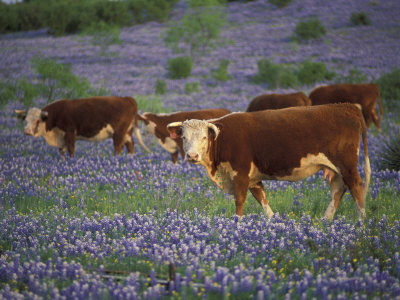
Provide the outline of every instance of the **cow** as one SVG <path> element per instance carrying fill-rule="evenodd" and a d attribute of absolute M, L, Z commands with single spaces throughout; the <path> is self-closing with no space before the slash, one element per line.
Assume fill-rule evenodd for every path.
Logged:
<path fill-rule="evenodd" d="M 383 114 L 383 108 L 380 93 L 379 86 L 375 84 L 335 84 L 333 85 L 321 86 L 314 89 L 309 95 L 313 105 L 318 105 L 342 102 L 348 102 L 361 105 L 362 112 L 367 126 L 369 128 L 372 120 L 374 122 L 379 131 L 381 131 L 380 121 Z M 379 101 L 379 119 L 377 116 L 376 110 L 377 98 Z"/>
<path fill-rule="evenodd" d="M 269 218 L 274 214 L 269 205 L 263 185 L 262 180 L 274 180 L 297 181 L 312 175 L 322 169 L 324 178 L 328 179 L 331 189 L 331 201 L 325 213 L 325 218 L 332 219 L 347 188 L 355 201 L 358 214 L 360 218 L 365 216 L 364 200 L 367 193 L 371 171 L 368 153 L 365 122 L 360 111 L 355 105 L 345 103 L 316 106 L 297 107 L 248 113 L 248 112 L 233 113 L 214 120 L 190 120 L 172 123 L 167 126 L 172 138 L 182 137 L 185 159 L 190 162 L 203 165 L 212 181 L 226 192 L 233 194 L 235 198 L 236 213 L 239 217 L 243 217 L 243 210 L 248 188 Z M 365 186 L 357 170 L 360 141 L 361 136 L 365 155 Z"/>
<path fill-rule="evenodd" d="M 115 154 L 120 154 L 125 144 L 129 153 L 133 156 L 134 142 L 132 136 L 133 130 L 139 142 L 146 151 L 150 152 L 143 142 L 137 124 L 137 103 L 133 98 L 129 97 L 100 96 L 98 97 L 76 99 L 65 99 L 56 101 L 48 105 L 41 109 L 34 107 L 27 110 L 14 110 L 19 118 L 26 122 L 24 130 L 25 134 L 37 137 L 43 136 L 47 143 L 51 146 L 59 148 L 60 153 L 63 157 L 68 149 L 69 156 L 73 157 L 75 152 L 75 140 L 101 141 L 111 137 L 113 140 Z"/>
<path fill-rule="evenodd" d="M 296 92 L 298 93 L 284 94 L 263 94 L 256 97 L 250 102 L 247 108 L 246 112 L 250 112 L 263 110 L 270 109 L 278 109 L 297 106 L 311 106 L 312 104 L 310 99 L 302 92 Z"/>
<path fill-rule="evenodd" d="M 166 126 L 170 123 L 180 121 L 184 121 L 188 119 L 209 119 L 218 118 L 231 112 L 226 109 L 219 108 L 217 109 L 209 109 L 179 112 L 167 113 L 156 113 L 146 112 L 138 116 L 139 120 L 141 120 L 145 123 L 147 130 L 157 138 L 161 146 L 171 154 L 171 158 L 174 164 L 176 164 L 178 159 L 179 151 L 184 158 L 184 153 L 182 143 L 182 141 L 179 137 L 175 140 L 171 139 L 169 133 Z"/>

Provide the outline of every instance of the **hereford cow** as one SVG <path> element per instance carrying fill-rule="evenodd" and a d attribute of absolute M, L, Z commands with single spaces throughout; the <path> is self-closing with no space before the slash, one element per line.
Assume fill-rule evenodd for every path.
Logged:
<path fill-rule="evenodd" d="M 362 112 L 367 126 L 369 127 L 372 120 L 375 124 L 380 132 L 381 131 L 380 122 L 383 111 L 382 103 L 380 95 L 379 86 L 375 84 L 336 84 L 334 85 L 322 86 L 315 89 L 310 93 L 309 97 L 312 101 L 312 105 L 317 105 L 333 103 L 344 102 L 357 103 L 361 105 Z M 376 110 L 377 98 L 379 101 L 379 119 L 377 116 Z"/>
<path fill-rule="evenodd" d="M 285 94 L 265 94 L 255 97 L 249 104 L 246 111 L 249 112 L 264 110 L 269 109 L 280 109 L 289 107 L 300 106 L 308 106 L 312 105 L 311 101 L 302 91 L 297 93 Z"/>
<path fill-rule="evenodd" d="M 133 155 L 134 142 L 132 138 L 132 133 L 135 129 L 135 134 L 139 142 L 146 151 L 150 151 L 144 144 L 141 138 L 140 132 L 137 126 L 137 103 L 132 97 L 93 97 L 89 98 L 68 100 L 60 100 L 52 103 L 46 106 L 42 109 L 36 108 L 32 108 L 28 110 L 15 110 L 19 118 L 25 120 L 26 124 L 24 130 L 25 134 L 37 137 L 43 136 L 47 143 L 51 146 L 59 148 L 62 157 L 68 149 L 69 156 L 74 156 L 75 146 L 75 140 L 79 140 L 100 141 L 109 138 L 113 138 L 115 154 L 119 154 L 125 145 L 129 153 Z"/>
<path fill-rule="evenodd" d="M 138 115 L 138 118 L 144 122 L 148 131 L 154 135 L 158 140 L 161 146 L 170 153 L 171 153 L 171 157 L 174 164 L 177 163 L 179 151 L 184 158 L 184 153 L 182 144 L 182 140 L 178 137 L 175 141 L 169 137 L 169 133 L 166 126 L 170 123 L 180 121 L 184 121 L 188 119 L 209 119 L 218 118 L 231 112 L 226 109 L 204 109 L 206 110 L 185 111 L 187 112 L 160 113 L 158 114 L 154 113 L 146 112 L 141 115 Z"/>
<path fill-rule="evenodd" d="M 241 217 L 248 189 L 262 206 L 267 216 L 271 217 L 273 213 L 268 203 L 262 182 L 264 179 L 294 181 L 301 180 L 322 170 L 331 187 L 331 200 L 324 217 L 332 219 L 344 193 L 348 187 L 356 203 L 357 211 L 360 217 L 365 217 L 364 200 L 367 192 L 371 172 L 368 154 L 365 122 L 359 109 L 354 105 L 346 103 L 318 106 L 298 107 L 247 113 L 233 113 L 218 119 L 208 121 L 198 120 L 191 120 L 169 124 L 168 129 L 172 138 L 181 137 L 187 161 L 204 165 L 213 183 L 235 196 L 236 214 Z M 363 189 L 363 182 L 357 170 L 358 158 L 361 136 L 365 155 L 365 184 Z"/>

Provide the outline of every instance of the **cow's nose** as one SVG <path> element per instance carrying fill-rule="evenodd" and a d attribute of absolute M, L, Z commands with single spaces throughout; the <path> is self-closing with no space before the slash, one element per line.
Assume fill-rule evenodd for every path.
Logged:
<path fill-rule="evenodd" d="M 190 152 L 189 152 L 186 154 L 187 160 L 196 161 L 197 161 L 199 157 L 198 153 Z"/>
<path fill-rule="evenodd" d="M 24 129 L 24 133 L 27 135 L 32 135 L 30 130 L 28 129 Z"/>

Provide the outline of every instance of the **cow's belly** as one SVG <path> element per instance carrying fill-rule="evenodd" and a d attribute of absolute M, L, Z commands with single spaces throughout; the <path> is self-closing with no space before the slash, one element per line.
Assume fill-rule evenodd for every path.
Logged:
<path fill-rule="evenodd" d="M 164 143 L 161 139 L 158 139 L 161 146 L 170 153 L 174 153 L 178 151 L 178 146 L 176 142 L 172 139 L 168 137 L 167 136 Z"/>
<path fill-rule="evenodd" d="M 114 131 L 111 125 L 109 124 L 108 124 L 100 130 L 97 134 L 91 137 L 89 137 L 78 135 L 76 137 L 77 140 L 81 140 L 94 141 L 96 142 L 104 140 L 112 137 L 114 133 Z"/>
<path fill-rule="evenodd" d="M 287 171 L 288 174 L 283 176 L 278 176 L 274 174 L 264 174 L 252 163 L 249 174 L 250 182 L 249 186 L 251 187 L 256 185 L 260 181 L 266 179 L 273 180 L 292 181 L 296 181 L 301 180 L 310 176 L 316 173 L 323 168 L 327 167 L 335 172 L 340 174 L 340 170 L 322 153 L 316 155 L 310 154 L 300 160 L 300 166 Z"/>

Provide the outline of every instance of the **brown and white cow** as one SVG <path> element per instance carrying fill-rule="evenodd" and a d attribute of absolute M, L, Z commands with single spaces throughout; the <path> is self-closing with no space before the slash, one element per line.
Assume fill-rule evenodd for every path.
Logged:
<path fill-rule="evenodd" d="M 383 114 L 383 108 L 380 93 L 379 86 L 375 84 L 334 84 L 336 85 L 319 86 L 310 93 L 309 97 L 312 101 L 312 105 L 319 105 L 333 103 L 346 102 L 360 104 L 365 121 L 369 128 L 372 120 L 380 132 L 381 130 L 380 121 Z M 377 98 L 379 101 L 379 119 L 377 116 L 376 110 Z"/>
<path fill-rule="evenodd" d="M 256 97 L 250 102 L 248 106 L 246 111 L 249 112 L 264 110 L 269 109 L 280 109 L 289 107 L 300 106 L 311 106 L 312 104 L 310 99 L 302 92 L 296 92 L 298 93 L 284 94 L 263 94 Z"/>
<path fill-rule="evenodd" d="M 154 113 L 146 112 L 141 115 L 138 115 L 138 118 L 144 122 L 148 131 L 155 136 L 158 140 L 161 146 L 170 153 L 171 153 L 171 157 L 174 164 L 177 163 L 179 151 L 184 158 L 184 153 L 182 143 L 182 141 L 179 137 L 175 140 L 171 139 L 169 133 L 167 129 L 167 125 L 173 122 L 184 121 L 188 119 L 199 119 L 203 120 L 217 118 L 230 113 L 230 111 L 226 109 L 203 109 L 205 110 L 186 111 L 182 112 L 164 113 Z"/>
<path fill-rule="evenodd" d="M 187 161 L 204 165 L 213 183 L 235 196 L 236 214 L 241 217 L 248 189 L 262 206 L 267 216 L 271 217 L 273 213 L 268 203 L 262 180 L 274 180 L 297 181 L 312 175 L 322 169 L 331 187 L 331 200 L 324 217 L 332 219 L 347 187 L 356 202 L 357 211 L 360 217 L 365 217 L 364 199 L 367 193 L 371 172 L 367 146 L 365 122 L 359 109 L 354 105 L 346 103 L 317 106 L 297 107 L 248 113 L 234 113 L 211 121 L 191 120 L 169 124 L 168 129 L 172 138 L 181 137 Z M 358 158 L 361 136 L 363 143 L 365 158 L 365 183 L 363 189 L 363 182 L 357 170 Z"/>
<path fill-rule="evenodd" d="M 74 156 L 76 140 L 100 141 L 109 138 L 113 138 L 115 154 L 120 154 L 125 144 L 129 153 L 133 155 L 134 143 L 132 136 L 133 129 L 139 142 L 147 152 L 151 152 L 143 143 L 137 124 L 137 103 L 133 98 L 129 97 L 97 97 L 77 99 L 69 99 L 59 100 L 48 105 L 41 109 L 33 107 L 28 110 L 15 110 L 17 116 L 26 122 L 24 130 L 25 134 L 37 137 L 43 136 L 47 143 L 51 146 L 59 148 L 62 157 L 68 149 L 69 156 Z"/>

